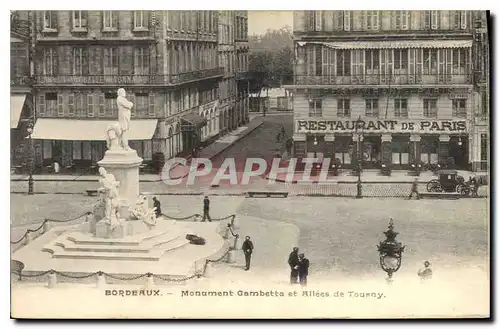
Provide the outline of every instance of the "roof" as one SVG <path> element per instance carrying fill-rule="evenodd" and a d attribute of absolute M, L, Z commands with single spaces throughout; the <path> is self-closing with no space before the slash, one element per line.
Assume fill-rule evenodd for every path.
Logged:
<path fill-rule="evenodd" d="M 363 41 L 341 42 L 298 42 L 298 46 L 303 46 L 306 44 L 321 44 L 327 47 L 337 49 L 397 49 L 420 48 L 468 48 L 472 47 L 472 40 L 412 40 L 390 41 L 385 40 L 383 41 Z"/>

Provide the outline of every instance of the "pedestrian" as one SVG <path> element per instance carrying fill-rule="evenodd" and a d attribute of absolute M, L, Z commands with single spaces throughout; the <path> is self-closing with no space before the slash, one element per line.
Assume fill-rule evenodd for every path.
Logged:
<path fill-rule="evenodd" d="M 155 209 L 155 214 L 157 218 L 161 216 L 162 215 L 161 208 L 161 204 L 159 200 L 155 197 L 153 197 L 153 205 Z"/>
<path fill-rule="evenodd" d="M 250 236 L 246 236 L 245 239 L 245 240 L 242 245 L 242 249 L 244 253 L 245 257 L 246 266 L 245 269 L 247 272 L 250 268 L 251 261 L 251 257 L 254 247 L 254 246 L 250 238 Z"/>
<path fill-rule="evenodd" d="M 301 253 L 300 255 L 299 253 L 298 266 L 298 271 L 299 279 L 301 286 L 307 286 L 307 280 L 309 265 L 309 260 L 305 257 L 303 253 Z"/>
<path fill-rule="evenodd" d="M 433 272 L 428 261 L 425 261 L 424 264 L 424 268 L 422 268 L 418 271 L 418 275 L 421 279 L 421 282 L 431 279 L 432 277 Z"/>
<path fill-rule="evenodd" d="M 60 166 L 58 162 L 56 161 L 54 161 L 53 166 L 54 173 L 57 174 L 60 172 Z"/>
<path fill-rule="evenodd" d="M 409 196 L 408 199 L 411 199 L 413 195 L 413 194 L 417 194 L 416 195 L 418 201 L 420 199 L 420 195 L 418 189 L 418 178 L 416 178 L 412 183 L 411 191 Z"/>
<path fill-rule="evenodd" d="M 472 185 L 471 183 L 472 189 L 472 196 L 478 196 L 478 186 L 479 188 L 478 179 L 477 181 L 476 177 L 472 177 L 471 181 Z"/>
<path fill-rule="evenodd" d="M 203 202 L 203 217 L 202 221 L 206 221 L 208 219 L 209 222 L 211 222 L 211 219 L 209 213 L 210 205 L 210 201 L 208 197 L 209 196 L 205 196 Z"/>
<path fill-rule="evenodd" d="M 298 255 L 299 248 L 298 247 L 294 247 L 292 252 L 290 254 L 288 259 L 288 263 L 290 267 L 291 272 L 290 275 L 290 284 L 297 284 L 298 282 L 298 264 L 299 260 Z"/>

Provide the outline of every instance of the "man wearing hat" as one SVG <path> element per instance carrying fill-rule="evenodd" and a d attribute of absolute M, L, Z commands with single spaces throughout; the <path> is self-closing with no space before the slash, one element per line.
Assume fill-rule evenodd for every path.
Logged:
<path fill-rule="evenodd" d="M 303 253 L 302 252 L 299 256 L 298 265 L 298 269 L 299 279 L 301 286 L 307 286 L 307 280 L 309 264 L 309 260 L 305 257 Z"/>
<path fill-rule="evenodd" d="M 424 268 L 422 268 L 418 271 L 418 275 L 421 279 L 421 281 L 427 280 L 432 278 L 432 274 L 433 274 L 432 270 L 430 267 L 430 263 L 427 261 L 425 261 L 424 264 Z"/>
<path fill-rule="evenodd" d="M 250 240 L 250 236 L 246 236 L 245 239 L 245 240 L 242 245 L 242 249 L 244 253 L 245 256 L 246 266 L 245 270 L 248 271 L 250 267 L 251 260 L 251 256 L 254 248 L 252 241 Z"/>
<path fill-rule="evenodd" d="M 292 252 L 290 254 L 288 259 L 288 263 L 290 267 L 291 271 L 290 278 L 290 284 L 297 284 L 298 282 L 298 264 L 299 260 L 298 255 L 299 248 L 298 247 L 294 247 Z"/>

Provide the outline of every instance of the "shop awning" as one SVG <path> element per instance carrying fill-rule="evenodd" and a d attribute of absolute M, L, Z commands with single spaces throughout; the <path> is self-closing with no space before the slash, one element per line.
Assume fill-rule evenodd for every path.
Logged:
<path fill-rule="evenodd" d="M 33 139 L 58 140 L 104 141 L 106 131 L 109 125 L 115 123 L 115 120 L 87 120 L 39 118 L 36 122 L 32 136 Z M 152 138 L 156 129 L 157 123 L 157 119 L 131 119 L 130 128 L 128 132 L 128 140 L 148 140 Z"/>
<path fill-rule="evenodd" d="M 12 95 L 11 93 L 10 99 L 11 117 L 11 121 L 10 128 L 13 129 L 17 128 L 18 126 L 22 110 L 25 102 L 26 96 L 26 94 L 18 94 Z"/>
<path fill-rule="evenodd" d="M 386 41 L 367 41 L 345 42 L 303 42 L 299 43 L 299 47 L 308 44 L 321 44 L 330 48 L 339 49 L 398 49 L 421 48 L 468 48 L 472 47 L 472 40 L 419 40 L 391 41 L 384 40 Z"/>
<path fill-rule="evenodd" d="M 203 117 L 199 115 L 191 113 L 184 116 L 181 119 L 189 124 L 193 125 L 196 127 L 202 127 L 206 126 L 207 122 L 207 120 Z"/>

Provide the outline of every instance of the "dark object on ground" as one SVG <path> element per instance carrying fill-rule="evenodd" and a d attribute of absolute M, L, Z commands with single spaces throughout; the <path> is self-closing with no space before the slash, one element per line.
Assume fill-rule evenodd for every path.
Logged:
<path fill-rule="evenodd" d="M 275 196 L 280 196 L 284 198 L 285 198 L 288 196 L 288 192 L 247 192 L 247 193 L 249 197 L 260 196 L 264 196 L 268 198 Z"/>
<path fill-rule="evenodd" d="M 186 237 L 186 239 L 190 241 L 191 244 L 200 245 L 204 245 L 206 244 L 206 240 L 203 238 L 196 235 L 191 234 L 187 234 Z"/>

